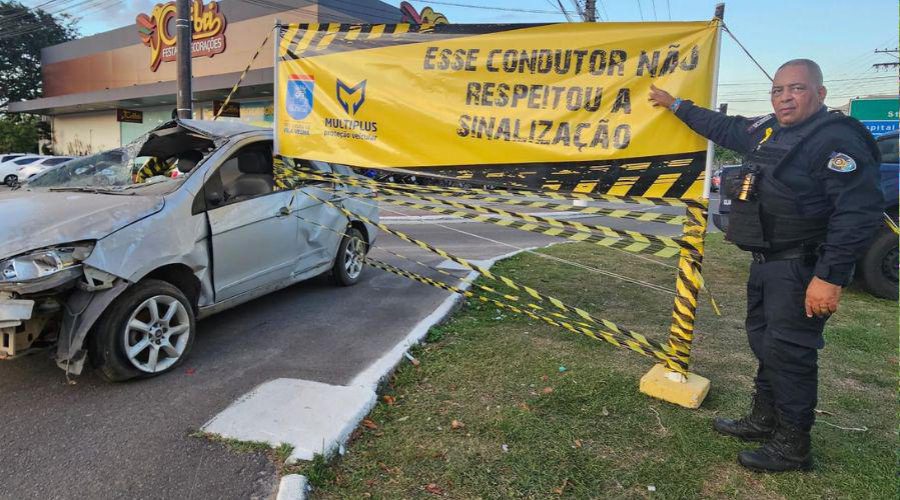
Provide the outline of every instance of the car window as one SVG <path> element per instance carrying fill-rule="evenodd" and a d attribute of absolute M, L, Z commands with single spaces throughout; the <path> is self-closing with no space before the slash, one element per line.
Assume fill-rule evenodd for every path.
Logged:
<path fill-rule="evenodd" d="M 0 156 L 0 163 L 3 163 L 20 157 L 23 155 L 3 155 L 5 156 Z"/>
<path fill-rule="evenodd" d="M 49 158 L 42 162 L 43 165 L 52 166 L 60 164 L 70 160 L 72 158 L 61 157 L 59 158 Z"/>
<path fill-rule="evenodd" d="M 245 146 L 230 156 L 209 178 L 204 187 L 204 196 L 206 200 L 206 205 L 210 210 L 235 203 L 272 193 L 279 190 L 274 181 L 273 169 L 272 146 L 271 141 L 262 141 Z"/>
<path fill-rule="evenodd" d="M 878 145 L 882 158 L 882 163 L 900 163 L 900 158 L 898 158 L 898 150 L 900 150 L 900 142 L 896 136 L 892 136 L 878 141 Z"/>
<path fill-rule="evenodd" d="M 40 159 L 41 158 L 33 157 L 31 158 L 25 158 L 14 161 L 13 163 L 17 165 L 25 165 L 33 163 Z"/>

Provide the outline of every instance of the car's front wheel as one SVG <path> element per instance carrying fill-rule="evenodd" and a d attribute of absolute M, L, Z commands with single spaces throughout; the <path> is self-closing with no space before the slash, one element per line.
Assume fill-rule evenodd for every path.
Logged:
<path fill-rule="evenodd" d="M 337 284 L 344 286 L 350 286 L 356 284 L 360 279 L 364 265 L 365 258 L 368 248 L 365 238 L 361 232 L 357 228 L 348 227 L 339 246 L 338 252 L 332 270 L 332 274 Z"/>
<path fill-rule="evenodd" d="M 4 182 L 7 186 L 12 187 L 14 187 L 18 182 L 18 177 L 14 174 L 9 174 L 4 178 Z"/>
<path fill-rule="evenodd" d="M 192 346 L 196 330 L 194 313 L 189 301 L 181 290 L 167 282 L 149 279 L 138 283 L 124 292 L 109 307 L 94 327 L 90 349 L 93 362 L 103 376 L 110 381 L 124 381 L 132 378 L 155 376 L 171 371 L 181 364 L 188 355 Z"/>
<path fill-rule="evenodd" d="M 893 300 L 898 300 L 898 259 L 900 255 L 898 251 L 898 240 L 897 235 L 887 228 L 882 228 L 873 241 L 866 253 L 858 264 L 858 271 L 862 278 L 866 288 L 874 295 L 878 297 Z"/>

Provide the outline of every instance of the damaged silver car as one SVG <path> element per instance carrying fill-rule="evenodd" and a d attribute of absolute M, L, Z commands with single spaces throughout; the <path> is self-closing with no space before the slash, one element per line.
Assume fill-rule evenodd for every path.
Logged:
<path fill-rule="evenodd" d="M 334 183 L 292 182 L 289 189 L 275 177 L 271 130 L 235 123 L 182 120 L 168 122 L 126 147 L 71 161 L 39 176 L 18 190 L 0 193 L 0 358 L 9 359 L 50 347 L 60 368 L 78 375 L 88 359 L 111 382 L 161 374 L 176 368 L 188 355 L 197 332 L 196 320 L 311 277 L 330 272 L 339 285 L 354 285 L 361 277 L 366 250 L 374 243 L 376 227 L 343 215 L 333 204 L 377 222 L 377 209 L 367 192 Z M 320 162 L 303 162 L 304 167 L 347 174 L 347 167 Z"/>

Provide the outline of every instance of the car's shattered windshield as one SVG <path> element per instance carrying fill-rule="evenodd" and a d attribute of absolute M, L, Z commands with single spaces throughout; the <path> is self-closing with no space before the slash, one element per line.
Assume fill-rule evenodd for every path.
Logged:
<path fill-rule="evenodd" d="M 162 183 L 170 183 L 174 186 L 206 157 L 212 149 L 211 141 L 188 135 L 176 132 L 164 138 L 152 133 L 144 136 L 123 147 L 72 160 L 45 172 L 29 181 L 27 188 L 47 188 L 53 190 L 80 190 L 96 192 L 122 191 Z"/>

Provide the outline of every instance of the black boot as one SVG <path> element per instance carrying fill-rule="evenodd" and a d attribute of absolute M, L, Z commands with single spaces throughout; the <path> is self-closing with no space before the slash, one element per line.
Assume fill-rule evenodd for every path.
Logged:
<path fill-rule="evenodd" d="M 746 441 L 752 441 L 765 442 L 773 436 L 776 425 L 774 404 L 770 400 L 764 399 L 755 394 L 753 400 L 750 414 L 737 420 L 721 418 L 716 418 L 713 423 L 714 429 L 719 433 L 740 438 Z"/>
<path fill-rule="evenodd" d="M 812 461 L 810 439 L 810 433 L 795 426 L 780 422 L 772 439 L 760 448 L 752 451 L 748 450 L 739 453 L 738 460 L 741 465 L 755 471 L 764 472 L 777 472 L 812 469 Z"/>

